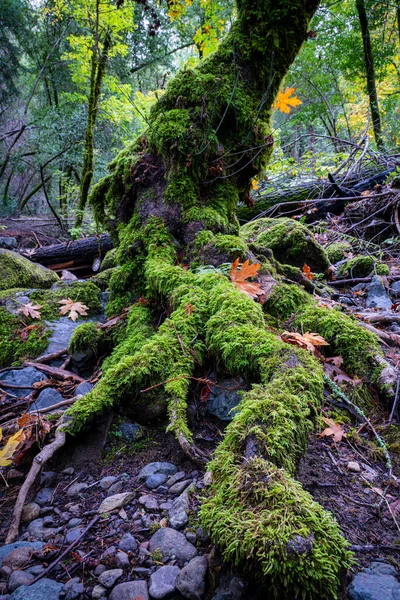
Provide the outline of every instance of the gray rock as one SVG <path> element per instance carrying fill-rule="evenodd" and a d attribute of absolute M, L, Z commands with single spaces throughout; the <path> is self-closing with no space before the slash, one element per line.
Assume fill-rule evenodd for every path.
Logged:
<path fill-rule="evenodd" d="M 94 575 L 97 577 L 102 573 L 107 570 L 106 566 L 103 564 L 98 564 L 94 571 Z"/>
<path fill-rule="evenodd" d="M 11 575 L 8 581 L 7 587 L 9 592 L 12 592 L 21 586 L 28 586 L 34 578 L 32 574 L 26 571 L 20 570 L 15 570 Z"/>
<path fill-rule="evenodd" d="M 235 409 L 241 401 L 241 396 L 240 391 L 248 389 L 243 385 L 243 379 L 239 377 L 238 379 L 231 378 L 225 379 L 219 382 L 220 387 L 214 386 L 212 387 L 209 399 L 206 406 L 206 411 L 223 421 L 231 421 L 237 411 Z M 232 391 L 228 388 L 237 388 Z"/>
<path fill-rule="evenodd" d="M 21 547 L 14 550 L 4 557 L 2 564 L 2 568 L 7 567 L 13 570 L 23 569 L 29 562 L 34 551 L 34 549 L 29 546 L 24 546 L 26 547 Z"/>
<path fill-rule="evenodd" d="M 181 481 L 185 476 L 185 471 L 179 471 L 168 479 L 165 484 L 167 488 L 169 488 L 179 481 Z"/>
<path fill-rule="evenodd" d="M 32 387 L 34 383 L 41 381 L 47 380 L 47 376 L 33 367 L 27 367 L 19 370 L 11 369 L 1 374 L 1 379 L 5 382 L 15 385 L 22 386 L 29 386 L 24 389 L 14 389 L 13 394 L 19 397 L 23 397 L 29 394 L 31 391 L 28 387 Z"/>
<path fill-rule="evenodd" d="M 79 325 L 79 321 L 74 322 L 67 317 L 60 317 L 57 321 L 48 323 L 52 330 L 52 333 L 49 339 L 49 343 L 45 353 L 52 353 L 57 352 L 68 346 L 71 338 L 75 330 Z M 58 284 L 55 285 L 58 289 Z"/>
<path fill-rule="evenodd" d="M 98 578 L 100 584 L 109 589 L 113 587 L 118 578 L 120 578 L 123 574 L 123 570 L 121 569 L 110 569 L 112 570 L 103 571 Z"/>
<path fill-rule="evenodd" d="M 213 600 L 242 600 L 243 597 L 246 590 L 247 584 L 244 580 L 237 577 L 233 577 L 232 579 L 228 581 L 221 584 L 217 589 L 212 599 Z"/>
<path fill-rule="evenodd" d="M 9 600 L 60 600 L 60 593 L 64 585 L 48 578 L 44 578 L 29 586 L 21 586 L 11 594 Z"/>
<path fill-rule="evenodd" d="M 154 533 L 149 542 L 149 552 L 152 553 L 158 549 L 159 549 L 163 558 L 163 561 L 167 560 L 173 556 L 177 559 L 178 563 L 182 564 L 194 558 L 197 554 L 197 550 L 186 538 L 183 534 L 169 527 L 167 528 L 161 528 L 156 532 Z"/>
<path fill-rule="evenodd" d="M 357 573 L 352 582 L 348 588 L 348 596 L 350 600 L 400 600 L 400 583 L 397 577 L 397 570 L 392 566 L 383 562 L 373 562 L 369 567 Z"/>
<path fill-rule="evenodd" d="M 399 298 L 400 296 L 400 281 L 396 281 L 391 284 L 390 289 L 391 294 L 396 298 Z"/>
<path fill-rule="evenodd" d="M 118 430 L 121 435 L 121 437 L 124 441 L 135 442 L 141 440 L 146 437 L 146 433 L 143 427 L 137 424 L 129 422 L 124 422 L 119 425 Z"/>
<path fill-rule="evenodd" d="M 98 600 L 106 597 L 107 593 L 107 589 L 100 585 L 97 585 L 93 588 L 92 593 L 92 599 L 94 599 Z"/>
<path fill-rule="evenodd" d="M 145 581 L 139 580 L 135 581 L 118 584 L 112 591 L 109 600 L 149 600 L 147 585 Z"/>
<path fill-rule="evenodd" d="M 11 237 L 1 236 L 0 239 L 0 248 L 10 250 L 16 249 L 18 245 L 15 237 Z"/>
<path fill-rule="evenodd" d="M 26 504 L 23 509 L 22 516 L 21 518 L 23 523 L 28 523 L 32 521 L 33 520 L 38 518 L 40 514 L 40 506 L 37 504 L 33 502 Z"/>
<path fill-rule="evenodd" d="M 38 518 L 40 519 L 36 519 L 30 523 L 27 530 L 29 535 L 34 541 L 38 540 L 39 541 L 47 541 L 56 535 L 58 529 L 50 527 L 47 527 L 45 523 L 43 518 Z"/>
<path fill-rule="evenodd" d="M 184 480 L 186 481 L 181 481 L 176 483 L 172 486 L 169 489 L 169 493 L 173 495 L 178 495 L 182 493 L 192 482 L 192 480 Z"/>
<path fill-rule="evenodd" d="M 124 552 L 135 552 L 138 546 L 138 544 L 135 538 L 132 534 L 128 533 L 125 533 L 122 537 L 118 545 L 118 548 Z"/>
<path fill-rule="evenodd" d="M 42 565 L 35 565 L 33 566 L 28 568 L 27 571 L 36 577 L 38 575 L 42 573 L 45 569 L 46 568 Z"/>
<path fill-rule="evenodd" d="M 62 395 L 54 388 L 46 388 L 41 391 L 37 399 L 31 405 L 28 412 L 34 412 L 40 409 L 47 408 L 52 406 L 64 400 Z"/>
<path fill-rule="evenodd" d="M 115 564 L 115 566 L 119 569 L 124 569 L 130 566 L 130 563 L 129 558 L 127 554 L 123 552 L 117 552 L 117 553 L 114 560 Z"/>
<path fill-rule="evenodd" d="M 12 573 L 12 569 L 6 566 L 4 566 L 0 568 L 0 579 L 8 579 L 9 577 Z"/>
<path fill-rule="evenodd" d="M 189 531 L 185 533 L 187 540 L 194 545 L 196 544 L 197 538 L 196 534 L 192 532 Z"/>
<path fill-rule="evenodd" d="M 88 488 L 88 484 L 84 482 L 76 482 L 69 487 L 67 491 L 67 496 L 74 497 L 72 496 L 77 496 L 83 492 Z"/>
<path fill-rule="evenodd" d="M 67 526 L 70 529 L 72 529 L 78 526 L 82 521 L 82 519 L 78 518 L 74 517 L 76 518 L 72 518 L 68 521 Z"/>
<path fill-rule="evenodd" d="M 378 275 L 374 275 L 368 289 L 368 294 L 366 302 L 366 306 L 369 308 L 390 309 L 392 305 L 392 301 L 388 296 L 384 285 L 381 279 Z"/>
<path fill-rule="evenodd" d="M 35 503 L 42 507 L 50 503 L 51 502 L 54 490 L 53 488 L 42 488 L 37 494 L 35 499 Z"/>
<path fill-rule="evenodd" d="M 127 504 L 134 496 L 134 494 L 130 492 L 125 492 L 108 497 L 103 500 L 98 509 L 98 513 L 100 514 L 109 512 L 118 508 L 120 508 Z"/>
<path fill-rule="evenodd" d="M 143 495 L 139 498 L 138 502 L 148 510 L 151 511 L 155 511 L 159 510 L 159 505 L 158 500 L 154 497 L 150 495 L 146 494 L 148 495 Z"/>
<path fill-rule="evenodd" d="M 141 482 L 147 480 L 151 476 L 156 474 L 160 474 L 168 476 L 175 474 L 177 470 L 176 466 L 171 463 L 165 462 L 152 462 L 143 467 L 140 472 L 137 479 Z"/>
<path fill-rule="evenodd" d="M 63 474 L 69 476 L 73 475 L 75 471 L 73 467 L 68 467 L 62 471 Z"/>
<path fill-rule="evenodd" d="M 204 595 L 205 590 L 207 567 L 208 569 L 208 563 L 205 556 L 197 556 L 190 561 L 180 572 L 176 580 L 176 586 L 183 596 L 191 600 L 201 600 Z"/>
<path fill-rule="evenodd" d="M 120 481 L 116 481 L 116 482 L 112 484 L 108 491 L 107 496 L 111 496 L 120 493 L 123 487 L 123 483 Z"/>
<path fill-rule="evenodd" d="M 69 544 L 73 542 L 83 533 L 84 529 L 79 527 L 69 530 L 65 537 L 65 541 L 68 545 Z"/>
<path fill-rule="evenodd" d="M 76 387 L 75 391 L 75 395 L 82 395 L 82 396 L 87 394 L 93 389 L 93 385 L 86 381 L 81 383 Z"/>
<path fill-rule="evenodd" d="M 184 492 L 184 493 L 174 500 L 171 507 L 168 512 L 170 526 L 174 529 L 182 529 L 186 525 L 188 521 L 188 517 L 189 503 L 188 494 Z"/>
<path fill-rule="evenodd" d="M 164 599 L 171 595 L 176 589 L 175 582 L 177 577 L 180 572 L 179 568 L 175 566 L 163 566 L 155 571 L 150 577 L 149 588 L 150 596 L 156 600 Z"/>
<path fill-rule="evenodd" d="M 157 488 L 163 484 L 166 481 L 167 477 L 166 475 L 159 473 L 157 474 L 151 475 L 151 476 L 147 478 L 145 483 L 147 488 L 149 489 L 153 489 Z"/>
<path fill-rule="evenodd" d="M 30 548 L 33 550 L 40 550 L 43 545 L 41 542 L 32 542 L 18 541 L 13 543 L 5 545 L 0 547 L 0 567 L 2 567 L 3 561 L 5 558 L 7 556 L 16 549 L 25 547 Z"/>
<path fill-rule="evenodd" d="M 84 586 L 81 582 L 80 577 L 76 577 L 69 580 L 63 587 L 61 592 L 61 596 L 66 600 L 75 600 L 81 596 L 84 592 Z"/>
<path fill-rule="evenodd" d="M 103 477 L 100 482 L 100 486 L 103 490 L 107 490 L 112 486 L 114 482 L 116 482 L 118 478 L 115 476 L 105 476 L 107 477 Z"/>

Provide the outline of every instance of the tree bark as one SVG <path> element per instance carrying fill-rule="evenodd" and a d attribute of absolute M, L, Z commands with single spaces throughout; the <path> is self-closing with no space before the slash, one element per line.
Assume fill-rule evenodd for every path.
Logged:
<path fill-rule="evenodd" d="M 376 84 L 376 80 L 371 40 L 367 13 L 364 0 L 356 0 L 356 5 L 358 13 L 363 43 L 364 56 L 366 72 L 367 87 L 370 105 L 371 115 L 375 140 L 377 146 L 379 150 L 384 151 L 384 145 L 382 133 L 381 122 Z"/>
<path fill-rule="evenodd" d="M 29 254 L 29 259 L 56 270 L 68 269 L 92 264 L 93 260 L 98 257 L 102 259 L 108 251 L 113 248 L 113 243 L 109 235 L 105 234 L 99 237 L 91 237 L 80 240 L 37 248 L 32 254 Z"/>

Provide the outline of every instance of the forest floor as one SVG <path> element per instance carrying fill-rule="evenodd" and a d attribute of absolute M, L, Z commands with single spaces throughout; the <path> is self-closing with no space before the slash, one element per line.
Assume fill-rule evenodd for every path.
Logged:
<path fill-rule="evenodd" d="M 0 549 L 0 598 L 32 598 L 29 594 L 36 584 L 24 588 L 24 595 L 18 595 L 18 586 L 31 584 L 37 577 L 44 585 L 47 597 L 74 599 L 105 598 L 124 599 L 119 583 L 130 583 L 130 592 L 146 596 L 148 582 L 152 598 L 202 598 L 216 600 L 266 598 L 242 573 L 226 564 L 199 525 L 197 513 L 203 489 L 208 482 L 203 470 L 189 461 L 172 435 L 167 433 L 161 422 L 150 427 L 133 423 L 117 410 L 84 434 L 68 441 L 62 452 L 49 464 L 29 496 L 30 504 L 24 514 L 20 540 L 26 543 L 27 550 L 12 553 L 2 564 L 4 546 Z M 347 410 L 333 404 L 328 393 L 322 414 L 336 430 L 336 440 L 324 430 L 311 435 L 308 450 L 298 465 L 297 478 L 319 503 L 334 514 L 354 551 L 357 563 L 344 580 L 341 598 L 368 598 L 348 595 L 348 586 L 356 572 L 377 560 L 400 569 L 400 513 L 398 411 L 394 410 L 392 425 L 389 416 L 394 406 L 383 405 L 376 393 L 367 415 L 369 423 L 360 423 Z M 397 369 L 400 365 L 400 272 L 398 236 L 396 219 L 391 219 L 391 228 L 382 234 L 382 223 L 372 222 L 378 201 L 372 194 L 364 200 L 348 204 L 343 214 L 313 224 L 312 229 L 323 247 L 346 240 L 349 246 L 335 262 L 331 283 L 334 292 L 321 301 L 332 306 L 338 303 L 368 327 L 374 327 L 380 336 L 385 357 Z M 222 411 L 234 400 L 231 389 L 246 386 L 238 377 L 216 382 L 212 373 L 203 373 L 207 382 L 193 384 L 188 411 L 190 423 L 196 445 L 210 454 L 222 438 L 226 423 L 210 411 L 210 402 L 222 402 Z M 4 544 L 16 498 L 33 457 L 28 451 L 16 468 L 9 469 L 0 485 L 0 544 Z M 373 274 L 347 272 L 338 285 L 340 268 L 359 254 L 388 265 L 390 275 L 372 279 Z M 46 232 L 30 233 L 32 222 L 1 222 L 8 227 L 2 234 L 17 237 L 20 246 L 37 237 L 42 244 L 59 241 Z M 384 438 L 390 453 L 394 478 L 390 477 L 388 467 L 376 444 L 376 431 Z M 75 373 L 94 384 L 99 376 L 100 363 L 88 370 L 70 366 Z M 65 380 L 49 377 L 48 383 L 64 397 L 73 397 L 75 384 L 66 391 Z M 340 360 L 335 374 L 344 385 L 359 385 L 340 369 Z M 154 549 L 163 529 L 169 537 L 161 554 Z M 108 498 L 116 502 L 115 509 L 109 512 L 98 508 Z M 201 559 L 190 570 L 194 554 L 208 557 L 208 572 Z M 3 396 L 0 415 L 10 412 L 10 399 Z M 19 413 L 24 414 L 32 399 L 31 395 L 20 402 Z M 167 582 L 178 573 L 181 582 L 176 586 Z M 60 367 L 64 359 L 50 361 L 50 366 Z M 2 368 L 1 379 L 10 371 Z M 159 570 L 166 563 L 170 571 Z"/>

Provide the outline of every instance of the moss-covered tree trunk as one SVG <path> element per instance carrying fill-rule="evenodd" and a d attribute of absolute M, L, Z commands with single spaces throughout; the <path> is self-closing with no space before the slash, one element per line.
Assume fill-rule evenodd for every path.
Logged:
<path fill-rule="evenodd" d="M 321 247 L 312 255 L 312 237 L 293 221 L 250 224 L 241 231 L 234 211 L 239 200 L 248 202 L 251 181 L 261 170 L 271 154 L 270 112 L 279 86 L 306 37 L 307 27 L 319 0 L 237 0 L 237 20 L 216 53 L 201 61 L 195 69 L 184 69 L 169 84 L 165 94 L 152 109 L 147 131 L 114 159 L 110 174 L 95 187 L 91 199 L 97 218 L 112 231 L 118 248 L 116 256 L 119 267 L 111 277 L 108 311 L 112 315 L 131 305 L 124 337 L 103 364 L 103 375 L 95 389 L 69 409 L 71 432 L 76 432 L 88 421 L 117 403 L 124 403 L 132 413 L 150 418 L 169 413 L 169 428 L 192 459 L 204 462 L 204 454 L 194 445 L 185 415 L 191 375 L 211 358 L 222 371 L 246 377 L 255 384 L 241 402 L 239 410 L 209 466 L 214 481 L 202 505 L 201 518 L 225 557 L 243 566 L 269 586 L 270 593 L 280 598 L 335 598 L 341 570 L 349 565 L 349 553 L 336 523 L 293 478 L 298 457 L 304 451 L 323 399 L 323 375 L 319 362 L 307 352 L 287 345 L 273 332 L 266 328 L 263 309 L 279 322 L 296 312 L 297 327 L 320 332 L 342 355 L 349 372 L 372 372 L 378 349 L 376 338 L 347 317 L 320 305 L 300 287 L 281 282 L 279 272 L 302 281 L 301 272 L 292 266 L 282 267 L 272 257 L 284 262 L 285 251 L 297 267 L 303 251 L 320 271 L 329 264 Z M 257 257 L 262 263 L 260 280 L 269 298 L 263 307 L 234 286 L 219 269 L 195 269 L 202 265 L 218 267 L 223 263 Z M 169 317 L 156 329 L 150 305 L 137 301 L 142 295 L 168 310 Z M 85 342 L 89 332 L 76 330 L 72 349 Z"/>

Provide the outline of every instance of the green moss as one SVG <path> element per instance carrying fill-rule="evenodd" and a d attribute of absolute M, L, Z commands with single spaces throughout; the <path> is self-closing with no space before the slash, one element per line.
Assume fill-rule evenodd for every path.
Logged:
<path fill-rule="evenodd" d="M 200 264 L 219 266 L 221 263 L 232 262 L 238 257 L 242 262 L 249 256 L 249 250 L 247 245 L 240 236 L 236 236 L 223 234 L 214 234 L 208 230 L 204 230 L 196 234 L 194 250 Z"/>
<path fill-rule="evenodd" d="M 293 285 L 280 283 L 274 287 L 267 301 L 264 306 L 264 310 L 269 314 L 275 317 L 285 321 L 294 313 L 313 303 L 311 297 L 303 289 L 296 285 Z"/>
<path fill-rule="evenodd" d="M 12 288 L 50 288 L 56 282 L 60 280 L 55 272 L 40 265 L 32 262 L 15 252 L 7 250 L 0 249 L 0 290 L 8 290 Z"/>
<path fill-rule="evenodd" d="M 76 328 L 71 338 L 68 350 L 71 355 L 78 352 L 87 353 L 90 349 L 96 356 L 100 356 L 104 352 L 107 347 L 107 338 L 103 330 L 99 326 L 99 325 L 93 322 L 86 322 L 88 323 L 83 323 Z"/>
<path fill-rule="evenodd" d="M 91 281 L 102 290 L 107 290 L 110 284 L 111 277 L 118 271 L 119 267 L 114 267 L 103 271 L 91 277 Z"/>
<path fill-rule="evenodd" d="M 107 252 L 101 264 L 100 271 L 101 272 L 105 271 L 118 266 L 117 250 L 118 249 L 114 248 Z"/>
<path fill-rule="evenodd" d="M 371 375 L 375 364 L 373 357 L 381 353 L 378 338 L 372 333 L 359 326 L 355 318 L 346 315 L 335 309 L 331 310 L 325 307 L 319 307 L 315 305 L 309 305 L 295 317 L 294 325 L 301 331 L 307 331 L 316 332 L 323 336 L 330 345 L 330 352 L 334 355 L 343 356 L 345 369 L 351 374 L 357 374 L 362 376 Z M 378 380 L 374 376 L 374 381 Z"/>
<path fill-rule="evenodd" d="M 355 278 L 362 277 L 366 277 L 374 272 L 379 275 L 389 275 L 390 273 L 389 267 L 384 263 L 378 263 L 374 257 L 370 256 L 356 256 L 340 266 L 337 273 L 339 277 L 345 277 L 349 276 Z"/>
<path fill-rule="evenodd" d="M 46 350 L 51 332 L 45 330 L 45 325 L 43 321 L 36 321 L 26 318 L 24 323 L 20 315 L 12 315 L 4 308 L 0 306 L 0 368 L 11 366 L 17 366 L 25 360 L 38 357 Z M 34 324 L 34 328 L 30 329 L 26 329 L 26 325 L 31 325 Z"/>
<path fill-rule="evenodd" d="M 352 252 L 352 247 L 350 243 L 345 241 L 341 241 L 339 242 L 335 242 L 326 247 L 326 251 L 330 262 L 334 264 L 344 259 L 345 253 Z"/>
<path fill-rule="evenodd" d="M 251 242 L 261 253 L 263 249 L 272 250 L 275 258 L 281 263 L 288 264 L 302 268 L 305 263 L 315 272 L 323 272 L 329 267 L 329 261 L 325 251 L 322 247 L 315 239 L 311 232 L 303 225 L 291 219 L 282 218 L 276 219 L 262 218 L 244 225 L 241 229 L 241 234 L 248 243 Z"/>
<path fill-rule="evenodd" d="M 63 284 L 60 282 L 55 290 L 38 290 L 33 292 L 30 296 L 31 301 L 42 306 L 40 310 L 43 319 L 50 320 L 54 320 L 60 317 L 59 311 L 61 306 L 59 300 L 71 298 L 75 302 L 80 302 L 88 307 L 88 316 L 96 315 L 101 311 L 100 290 L 93 282 L 89 281 L 84 282 L 73 282 L 70 284 Z"/>

